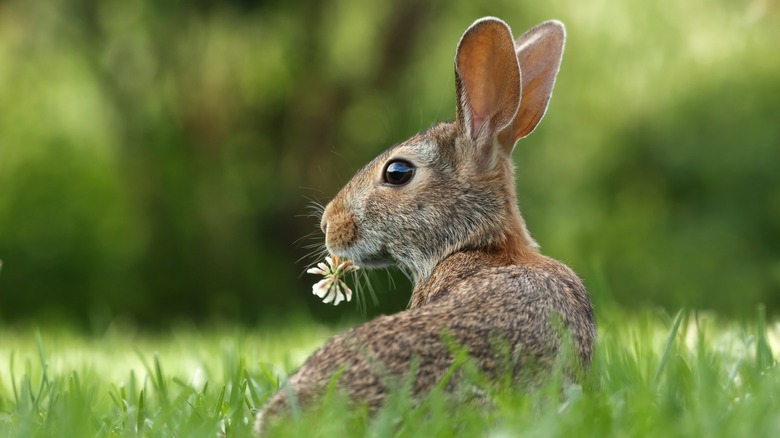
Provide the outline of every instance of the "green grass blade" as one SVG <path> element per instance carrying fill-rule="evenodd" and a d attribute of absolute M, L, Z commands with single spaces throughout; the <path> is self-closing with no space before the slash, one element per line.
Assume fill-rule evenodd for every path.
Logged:
<path fill-rule="evenodd" d="M 663 352 L 653 381 L 653 386 L 657 388 L 662 374 L 668 360 L 674 340 L 678 332 L 681 323 L 687 313 L 686 309 L 684 307 L 678 311 L 669 334 L 667 337 Z"/>
<path fill-rule="evenodd" d="M 36 329 L 35 334 L 36 345 L 42 374 L 41 375 L 41 379 L 38 390 L 33 402 L 34 409 L 37 409 L 49 388 L 48 367 L 44 352 L 42 339 L 39 331 Z"/>
<path fill-rule="evenodd" d="M 772 351 L 767 339 L 766 316 L 765 304 L 759 304 L 757 311 L 758 321 L 756 351 L 756 359 L 757 365 L 761 371 L 762 370 L 769 368 L 773 365 L 774 360 Z"/>
<path fill-rule="evenodd" d="M 226 385 L 223 385 L 221 389 L 216 402 L 213 409 L 212 413 L 212 417 L 217 419 L 219 414 L 220 416 L 222 409 L 222 407 L 226 390 Z"/>
<path fill-rule="evenodd" d="M 144 396 L 145 390 L 141 389 L 139 396 L 138 408 L 136 415 L 136 431 L 139 432 L 143 430 L 145 418 L 145 398 Z"/>
<path fill-rule="evenodd" d="M 11 382 L 12 389 L 14 397 L 14 401 L 15 405 L 19 405 L 19 397 L 17 388 L 14 368 L 15 350 L 12 350 L 10 354 L 9 363 L 9 371 Z"/>
<path fill-rule="evenodd" d="M 244 377 L 247 383 L 247 387 L 249 390 L 250 395 L 249 399 L 251 400 L 253 406 L 250 408 L 259 407 L 261 403 L 261 399 L 258 395 L 257 389 L 254 381 L 249 375 L 249 374 L 245 368 L 244 373 Z"/>
<path fill-rule="evenodd" d="M 158 397 L 162 406 L 167 406 L 168 402 L 168 393 L 167 384 L 163 375 L 162 368 L 158 354 L 154 353 L 154 358 L 155 372 L 153 381 L 155 385 L 155 388 L 158 394 Z"/>

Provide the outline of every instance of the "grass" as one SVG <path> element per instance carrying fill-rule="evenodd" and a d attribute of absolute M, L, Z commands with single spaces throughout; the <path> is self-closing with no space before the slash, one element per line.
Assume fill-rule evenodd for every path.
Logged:
<path fill-rule="evenodd" d="M 774 352 L 780 350 L 780 323 L 769 324 L 760 308 L 754 322 L 724 321 L 711 314 L 679 312 L 674 318 L 653 311 L 631 316 L 617 312 L 599 322 L 600 339 L 591 374 L 582 385 L 561 388 L 556 379 L 537 393 L 527 394 L 506 383 L 487 385 L 494 408 L 456 404 L 435 391 L 418 406 L 411 406 L 402 388 L 394 392 L 381 412 L 370 420 L 363 409 L 348 410 L 343 399 L 331 393 L 322 405 L 297 415 L 270 431 L 272 436 L 494 436 L 774 436 L 780 428 L 780 373 Z M 205 330 L 186 326 L 155 337 L 136 332 L 129 327 L 113 326 L 102 336 L 86 336 L 60 328 L 33 330 L 0 329 L 0 437 L 61 436 L 247 436 L 251 434 L 252 413 L 277 387 L 279 376 L 285 376 L 333 331 L 304 321 L 270 330 L 215 327 Z"/>

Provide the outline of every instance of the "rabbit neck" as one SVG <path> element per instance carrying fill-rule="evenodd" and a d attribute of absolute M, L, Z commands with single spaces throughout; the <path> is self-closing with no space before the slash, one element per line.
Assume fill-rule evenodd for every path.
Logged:
<path fill-rule="evenodd" d="M 504 229 L 503 238 L 497 239 L 493 245 L 492 251 L 504 255 L 514 262 L 509 264 L 519 264 L 524 259 L 525 255 L 529 250 L 533 253 L 538 252 L 539 246 L 536 241 L 532 238 L 528 230 L 524 219 L 518 207 L 515 185 L 514 165 L 510 157 L 504 161 L 504 175 L 503 188 L 505 199 L 509 200 L 506 206 L 506 210 L 503 217 Z"/>
<path fill-rule="evenodd" d="M 516 202 L 508 202 L 507 208 L 501 219 L 503 226 L 502 231 L 495 236 L 491 241 L 482 247 L 465 249 L 450 254 L 439 261 L 427 276 L 420 278 L 415 278 L 415 285 L 410 302 L 410 308 L 414 308 L 433 302 L 445 296 L 452 287 L 480 270 L 493 267 L 513 266 L 542 266 L 548 264 L 550 259 L 539 253 L 537 244 L 530 236 Z M 514 185 L 513 181 L 505 186 L 508 198 L 514 200 Z"/>
<path fill-rule="evenodd" d="M 504 157 L 497 166 L 499 183 L 503 199 L 506 200 L 502 211 L 498 216 L 498 227 L 492 238 L 478 249 L 492 257 L 495 266 L 521 265 L 528 263 L 534 254 L 538 255 L 539 246 L 531 236 L 518 206 L 515 185 L 514 165 L 510 157 Z"/>

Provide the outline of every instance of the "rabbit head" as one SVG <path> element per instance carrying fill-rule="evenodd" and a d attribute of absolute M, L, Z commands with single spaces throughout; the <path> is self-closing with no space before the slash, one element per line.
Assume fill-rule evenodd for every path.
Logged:
<path fill-rule="evenodd" d="M 410 272 L 417 283 L 429 276 L 438 262 L 457 251 L 482 250 L 500 255 L 510 263 L 525 251 L 535 251 L 537 246 L 527 231 L 517 205 L 511 152 L 516 141 L 532 132 L 545 113 L 560 64 L 565 37 L 564 25 L 556 21 L 548 21 L 531 29 L 515 41 L 507 24 L 496 18 L 484 18 L 477 21 L 465 31 L 457 47 L 455 58 L 456 100 L 456 121 L 439 124 L 384 152 L 357 173 L 326 207 L 321 224 L 329 251 L 365 267 L 384 267 L 395 265 Z"/>

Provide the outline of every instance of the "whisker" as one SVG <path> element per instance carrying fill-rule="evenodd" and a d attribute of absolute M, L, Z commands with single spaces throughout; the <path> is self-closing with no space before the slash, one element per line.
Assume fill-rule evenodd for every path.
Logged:
<path fill-rule="evenodd" d="M 306 207 L 308 212 L 304 214 L 298 215 L 298 217 L 305 217 L 314 219 L 316 223 L 312 224 L 315 230 L 297 239 L 294 244 L 306 250 L 306 253 L 295 262 L 297 264 L 305 261 L 305 266 L 300 275 L 301 276 L 310 268 L 314 266 L 324 258 L 328 254 L 320 228 L 319 224 L 325 209 L 324 205 L 311 197 L 305 196 L 303 197 L 309 201 Z"/>
<path fill-rule="evenodd" d="M 307 203 L 307 208 L 309 209 L 313 209 L 319 211 L 324 211 L 325 207 L 325 205 L 319 201 L 306 197 L 307 201 L 309 201 L 308 205 Z"/>
<path fill-rule="evenodd" d="M 316 224 L 312 224 L 312 225 L 319 229 L 319 221 L 320 223 L 322 213 L 316 212 L 312 212 L 308 213 L 304 213 L 295 215 L 296 218 L 309 219 L 316 221 Z"/>
<path fill-rule="evenodd" d="M 300 279 L 306 271 L 311 268 L 315 266 L 325 258 L 329 253 L 323 243 L 318 245 L 311 245 L 311 250 L 296 261 L 296 264 L 306 260 L 305 265 L 300 274 L 299 277 Z"/>
<path fill-rule="evenodd" d="M 394 278 L 391 274 L 390 270 L 386 268 L 385 272 L 388 278 L 388 283 L 391 289 L 391 290 L 395 291 L 396 290 L 396 286 Z"/>
<path fill-rule="evenodd" d="M 358 271 L 354 271 L 352 276 L 355 292 L 356 306 L 360 314 L 364 316 L 366 315 L 367 305 L 366 307 L 363 289 L 364 288 L 362 280 L 366 273 Z"/>
<path fill-rule="evenodd" d="M 379 305 L 379 301 L 370 279 L 369 274 L 366 272 L 364 277 L 366 282 L 366 285 L 369 291 L 370 296 L 371 296 L 374 306 L 378 306 Z"/>
<path fill-rule="evenodd" d="M 321 221 L 323 213 L 324 213 L 324 209 L 322 210 L 311 208 L 309 212 L 296 215 L 296 217 L 303 218 L 310 218 L 315 220 L 316 224 L 313 225 L 319 228 L 319 222 Z"/>
<path fill-rule="evenodd" d="M 314 266 L 318 263 L 322 261 L 328 254 L 326 250 L 317 247 L 312 249 L 302 256 L 295 262 L 296 264 L 304 262 L 304 271 Z"/>
<path fill-rule="evenodd" d="M 325 193 L 321 190 L 323 189 L 318 188 L 303 186 L 299 186 L 298 189 L 302 190 L 306 190 L 312 192 L 322 194 L 324 194 Z M 305 199 L 312 200 L 306 196 L 303 197 L 307 198 Z"/>
<path fill-rule="evenodd" d="M 296 263 L 306 260 L 305 265 L 304 271 L 310 268 L 315 266 L 319 263 L 322 262 L 329 253 L 325 248 L 320 249 L 315 249 L 309 253 Z"/>
<path fill-rule="evenodd" d="M 317 212 L 322 213 L 325 209 L 325 205 L 322 203 L 314 199 L 308 197 L 304 197 L 307 199 L 308 203 L 306 207 L 309 211 Z"/>
<path fill-rule="evenodd" d="M 410 283 L 413 283 L 413 279 L 412 274 L 410 270 L 404 267 L 405 268 L 401 268 L 400 271 L 407 279 Z"/>
<path fill-rule="evenodd" d="M 322 233 L 312 232 L 295 241 L 295 243 L 298 247 L 308 251 L 309 250 L 317 249 L 318 250 L 326 247 L 320 234 Z M 309 254 L 311 254 L 315 251 L 309 251 Z M 308 241 L 309 243 L 304 244 L 304 241 Z"/>
<path fill-rule="evenodd" d="M 316 231 L 313 231 L 297 239 L 292 244 L 296 245 L 300 244 L 303 240 L 310 239 L 316 239 L 318 234 L 321 234 Z"/>

